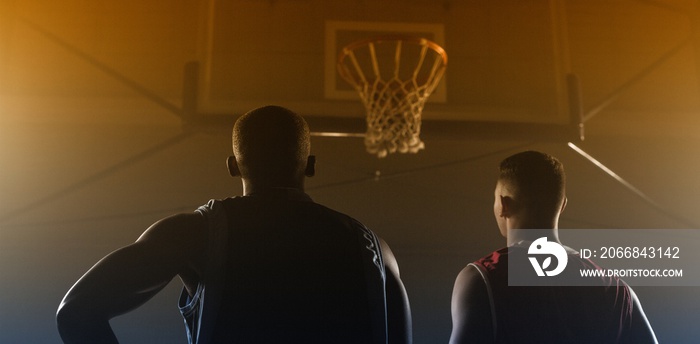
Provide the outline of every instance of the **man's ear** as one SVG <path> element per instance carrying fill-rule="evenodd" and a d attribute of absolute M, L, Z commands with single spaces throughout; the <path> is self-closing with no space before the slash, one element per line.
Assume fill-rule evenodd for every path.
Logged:
<path fill-rule="evenodd" d="M 563 202 L 562 207 L 561 205 L 560 213 L 563 213 L 568 201 L 568 199 L 565 195 Z"/>
<path fill-rule="evenodd" d="M 234 156 L 229 156 L 226 160 L 227 168 L 229 172 L 229 173 L 232 177 L 236 177 L 241 175 L 237 162 Z"/>
<path fill-rule="evenodd" d="M 315 168 L 316 158 L 314 155 L 310 155 L 307 159 L 307 164 L 305 170 L 305 176 L 309 177 L 313 177 L 315 174 Z"/>
<path fill-rule="evenodd" d="M 514 201 L 511 197 L 507 196 L 500 195 L 499 198 L 499 202 L 501 203 L 500 212 L 499 216 L 504 217 L 510 217 L 513 213 L 515 206 Z"/>

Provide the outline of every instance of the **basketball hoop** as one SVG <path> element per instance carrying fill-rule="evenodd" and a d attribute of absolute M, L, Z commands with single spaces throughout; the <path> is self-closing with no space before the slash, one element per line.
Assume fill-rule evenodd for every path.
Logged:
<path fill-rule="evenodd" d="M 437 44 L 424 38 L 408 36 L 381 36 L 352 43 L 344 47 L 339 56 L 337 66 L 339 74 L 356 89 L 359 94 L 367 113 L 367 129 L 365 140 L 367 151 L 380 157 L 384 157 L 389 153 L 415 153 L 425 147 L 419 136 L 421 127 L 421 114 L 426 101 L 435 89 L 444 74 L 447 64 L 447 55 L 444 49 Z"/>

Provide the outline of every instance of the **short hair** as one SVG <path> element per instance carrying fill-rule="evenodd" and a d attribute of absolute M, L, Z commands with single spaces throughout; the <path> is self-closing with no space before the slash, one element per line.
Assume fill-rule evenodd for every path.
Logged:
<path fill-rule="evenodd" d="M 304 170 L 306 160 L 310 152 L 310 135 L 307 123 L 301 116 L 290 110 L 279 106 L 267 106 L 254 109 L 241 116 L 235 123 L 232 136 L 233 150 L 242 176 L 255 179 L 274 179 L 295 177 Z"/>
<path fill-rule="evenodd" d="M 499 181 L 506 183 L 510 191 L 514 193 L 514 197 L 522 202 L 528 210 L 541 214 L 552 214 L 559 210 L 564 199 L 566 178 L 563 165 L 559 160 L 545 153 L 534 151 L 525 151 L 511 156 L 501 161 L 499 169 Z"/>

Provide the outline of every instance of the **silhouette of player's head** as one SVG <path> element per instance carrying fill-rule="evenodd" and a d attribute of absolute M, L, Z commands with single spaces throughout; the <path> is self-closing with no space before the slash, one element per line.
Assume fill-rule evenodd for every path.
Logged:
<path fill-rule="evenodd" d="M 499 206 L 498 202 L 505 202 L 509 215 L 515 215 L 519 216 L 532 225 L 538 225 L 552 220 L 556 221 L 565 204 L 565 175 L 563 165 L 555 158 L 547 154 L 535 151 L 526 151 L 510 156 L 502 161 L 499 168 L 499 174 L 496 192 L 496 205 Z"/>
<path fill-rule="evenodd" d="M 255 183 L 281 187 L 295 187 L 305 176 L 312 176 L 314 171 L 314 156 L 309 156 L 310 148 L 310 135 L 307 123 L 301 116 L 288 109 L 277 106 L 264 106 L 250 111 L 239 118 L 234 125 L 232 137 L 234 156 L 228 160 L 229 169 L 232 175 L 239 175 L 243 178 Z"/>

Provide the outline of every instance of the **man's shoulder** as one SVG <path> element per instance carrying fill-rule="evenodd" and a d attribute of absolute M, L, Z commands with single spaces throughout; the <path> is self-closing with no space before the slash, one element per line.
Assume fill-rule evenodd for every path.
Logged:
<path fill-rule="evenodd" d="M 328 207 L 324 205 L 317 203 L 313 203 L 317 206 L 323 209 L 327 212 L 333 216 L 348 222 L 356 226 L 361 227 L 366 229 L 367 227 L 359 220 L 352 216 L 334 209 Z"/>
<path fill-rule="evenodd" d="M 308 202 L 304 202 L 308 208 L 312 211 L 314 215 L 323 217 L 332 221 L 337 221 L 345 224 L 350 227 L 352 227 L 366 231 L 369 231 L 368 227 L 363 223 L 361 221 L 350 215 L 320 203 L 313 201 Z"/>
<path fill-rule="evenodd" d="M 163 242 L 176 242 L 193 243 L 198 238 L 206 235 L 207 223 L 201 214 L 196 212 L 190 213 L 180 213 L 163 218 L 152 225 L 145 231 L 139 239 L 140 242 L 145 240 Z"/>
<path fill-rule="evenodd" d="M 507 264 L 509 249 L 505 247 L 494 251 L 476 260 L 472 264 L 477 266 L 483 269 L 488 271 L 495 270 L 502 266 L 507 266 Z"/>

